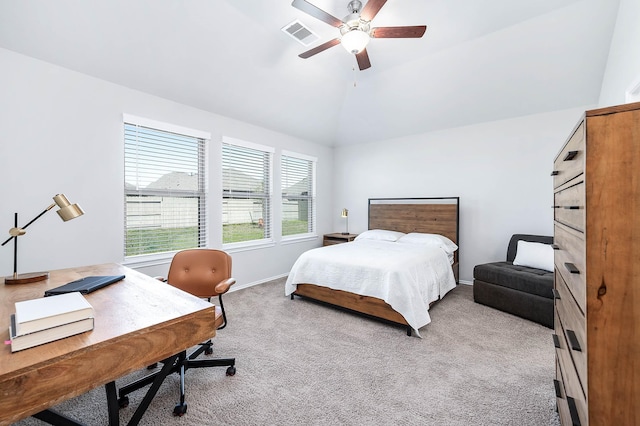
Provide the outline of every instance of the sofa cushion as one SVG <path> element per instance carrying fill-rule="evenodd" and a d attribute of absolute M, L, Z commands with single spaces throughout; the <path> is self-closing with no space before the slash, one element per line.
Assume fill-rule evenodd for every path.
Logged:
<path fill-rule="evenodd" d="M 554 276 L 553 272 L 522 266 L 514 265 L 510 262 L 494 262 L 475 266 L 474 271 L 474 278 L 478 280 L 540 296 L 551 299 L 553 298 L 553 288 Z"/>
<path fill-rule="evenodd" d="M 519 240 L 517 246 L 516 258 L 513 260 L 513 264 L 553 272 L 554 270 L 554 249 L 548 244 Z"/>
<path fill-rule="evenodd" d="M 547 244 L 553 244 L 553 236 L 545 236 L 526 234 L 514 234 L 511 238 L 508 247 L 506 259 L 509 262 L 513 262 L 516 256 L 518 241 L 522 240 L 529 242 L 535 242 Z"/>

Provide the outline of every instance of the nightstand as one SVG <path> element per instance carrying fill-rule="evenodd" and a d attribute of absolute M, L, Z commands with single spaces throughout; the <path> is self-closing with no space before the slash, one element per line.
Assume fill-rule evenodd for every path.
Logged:
<path fill-rule="evenodd" d="M 352 241 L 356 238 L 358 234 L 350 234 L 334 233 L 329 234 L 325 234 L 323 237 L 323 246 L 325 246 L 344 243 Z"/>

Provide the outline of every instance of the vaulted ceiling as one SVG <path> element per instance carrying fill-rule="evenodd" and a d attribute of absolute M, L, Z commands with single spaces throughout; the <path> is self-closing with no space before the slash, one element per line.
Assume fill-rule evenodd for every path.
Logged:
<path fill-rule="evenodd" d="M 371 141 L 597 103 L 618 9 L 619 0 L 388 0 L 373 22 L 374 26 L 427 25 L 426 35 L 419 39 L 373 39 L 367 48 L 373 67 L 359 72 L 354 56 L 338 45 L 306 60 L 296 55 L 340 35 L 338 30 L 292 7 L 291 0 L 0 0 L 0 47 L 177 102 L 330 146 Z M 307 48 L 280 30 L 297 18 L 321 37 Z M 308 0 L 325 11 L 339 18 L 346 17 L 348 0 Z"/>

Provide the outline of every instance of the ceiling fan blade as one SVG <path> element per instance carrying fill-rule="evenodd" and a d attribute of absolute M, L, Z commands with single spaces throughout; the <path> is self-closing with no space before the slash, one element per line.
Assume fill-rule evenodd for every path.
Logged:
<path fill-rule="evenodd" d="M 298 55 L 301 58 L 306 59 L 329 48 L 334 46 L 340 43 L 340 39 L 336 37 L 336 39 L 331 40 L 320 45 L 314 48 L 302 53 Z"/>
<path fill-rule="evenodd" d="M 344 24 L 342 20 L 339 19 L 324 11 L 310 3 L 304 0 L 293 0 L 292 5 L 293 6 L 315 18 L 320 20 L 328 24 L 338 28 Z"/>
<path fill-rule="evenodd" d="M 360 53 L 356 54 L 356 57 L 359 68 L 361 71 L 370 68 L 371 66 L 370 60 L 366 49 L 363 49 Z"/>
<path fill-rule="evenodd" d="M 361 18 L 367 21 L 371 21 L 377 14 L 382 7 L 383 7 L 387 0 L 368 0 L 368 1 L 362 10 L 361 14 Z"/>
<path fill-rule="evenodd" d="M 378 27 L 371 29 L 370 36 L 376 38 L 419 38 L 423 36 L 427 28 L 424 24 L 420 26 L 412 26 L 390 27 Z"/>

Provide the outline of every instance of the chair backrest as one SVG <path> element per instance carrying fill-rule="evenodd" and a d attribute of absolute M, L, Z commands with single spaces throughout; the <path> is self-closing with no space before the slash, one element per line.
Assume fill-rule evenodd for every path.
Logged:
<path fill-rule="evenodd" d="M 515 258 L 517 249 L 517 245 L 518 241 L 522 240 L 530 242 L 537 242 L 547 244 L 553 244 L 553 236 L 545 236 L 525 234 L 514 234 L 511 238 L 509 243 L 506 260 L 511 263 Z"/>
<path fill-rule="evenodd" d="M 167 283 L 183 290 L 196 296 L 206 298 L 217 296 L 221 293 L 216 292 L 216 285 L 232 276 L 232 263 L 231 256 L 224 251 L 212 249 L 189 249 L 176 253 L 171 263 L 167 279 Z"/>

